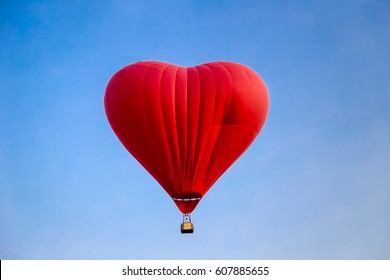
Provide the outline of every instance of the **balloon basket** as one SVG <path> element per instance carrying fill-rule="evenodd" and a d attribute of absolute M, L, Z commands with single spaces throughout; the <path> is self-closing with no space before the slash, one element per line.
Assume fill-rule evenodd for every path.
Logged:
<path fill-rule="evenodd" d="M 181 232 L 182 234 L 193 233 L 194 231 L 194 226 L 192 222 L 189 214 L 184 214 L 183 217 L 183 222 L 181 224 Z"/>

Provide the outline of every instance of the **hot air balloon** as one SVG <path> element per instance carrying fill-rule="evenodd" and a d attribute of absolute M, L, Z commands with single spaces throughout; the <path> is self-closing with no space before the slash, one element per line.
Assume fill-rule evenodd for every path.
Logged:
<path fill-rule="evenodd" d="M 104 99 L 105 111 L 109 122 L 116 135 L 127 150 L 157 181 L 171 198 L 183 215 L 181 233 L 192 233 L 194 229 L 190 215 L 202 198 L 218 179 L 244 152 L 256 138 L 265 123 L 269 107 L 269 98 L 266 85 L 258 74 L 247 66 L 232 62 L 212 62 L 190 67 L 183 67 L 168 63 L 155 61 L 143 61 L 126 66 L 114 74 L 106 87 Z"/>

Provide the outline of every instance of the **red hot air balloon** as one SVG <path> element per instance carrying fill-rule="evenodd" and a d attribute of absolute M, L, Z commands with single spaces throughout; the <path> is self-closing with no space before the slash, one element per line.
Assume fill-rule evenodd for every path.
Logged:
<path fill-rule="evenodd" d="M 269 98 L 266 86 L 260 76 L 247 66 L 231 62 L 213 62 L 187 68 L 167 63 L 154 61 L 145 61 L 129 65 L 118 71 L 111 79 L 106 88 L 104 102 L 107 118 L 115 133 L 124 146 L 145 169 L 153 176 L 169 195 L 183 214 L 185 214 L 181 232 L 193 232 L 193 227 L 189 216 L 202 198 L 217 180 L 254 141 L 264 124 L 269 109 Z"/>

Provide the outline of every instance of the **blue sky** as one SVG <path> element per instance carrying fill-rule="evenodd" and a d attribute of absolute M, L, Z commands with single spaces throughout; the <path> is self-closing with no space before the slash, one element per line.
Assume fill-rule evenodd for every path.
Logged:
<path fill-rule="evenodd" d="M 359 0 L 315 1 L 0 1 L 0 259 L 390 259 L 390 6 L 388 1 Z M 262 76 L 268 87 L 271 103 L 268 119 L 260 136 L 248 150 L 220 179 L 199 204 L 192 216 L 195 227 L 194 235 L 180 235 L 181 215 L 175 205 L 148 173 L 125 151 L 109 127 L 103 108 L 103 95 L 108 80 L 119 68 L 140 60 L 159 60 L 187 66 L 218 60 L 233 61 L 248 65 Z"/>

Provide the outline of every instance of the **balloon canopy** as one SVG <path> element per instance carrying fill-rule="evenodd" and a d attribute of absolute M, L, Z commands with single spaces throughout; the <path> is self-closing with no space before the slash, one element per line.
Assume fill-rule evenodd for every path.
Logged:
<path fill-rule="evenodd" d="M 153 61 L 145 61 L 129 65 L 118 71 L 111 79 L 106 88 L 104 102 L 107 118 L 115 133 L 124 146 L 137 161 L 153 176 L 169 195 L 183 214 L 192 212 L 202 198 L 217 180 L 253 142 L 263 126 L 268 112 L 269 98 L 266 85 L 258 74 L 247 66 L 231 62 L 213 62 L 187 68 L 168 63 Z"/>

